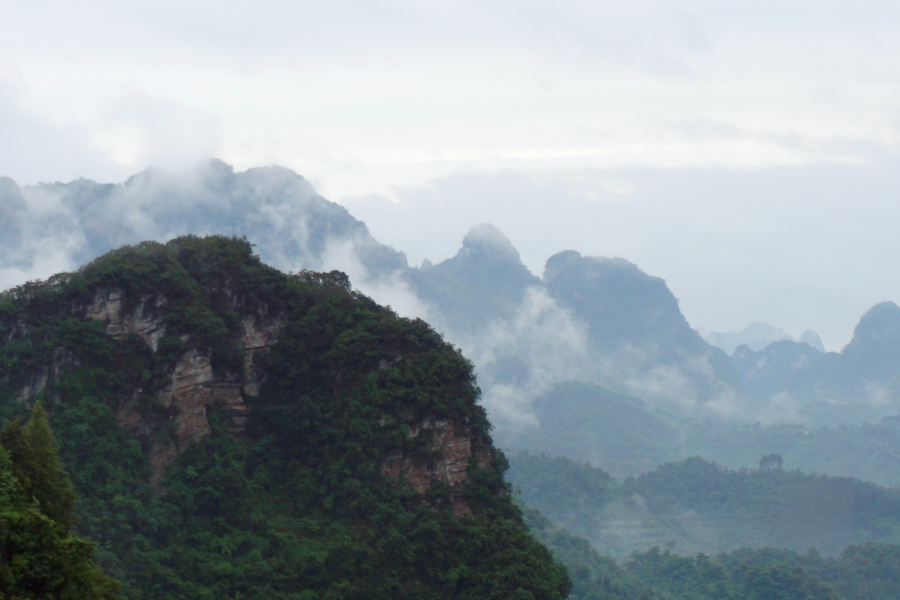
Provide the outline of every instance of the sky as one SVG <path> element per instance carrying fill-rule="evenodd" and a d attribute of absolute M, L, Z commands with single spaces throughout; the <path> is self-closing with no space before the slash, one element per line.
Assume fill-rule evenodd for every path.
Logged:
<path fill-rule="evenodd" d="M 830 350 L 843 347 L 863 311 L 882 300 L 900 301 L 900 237 L 893 233 L 900 214 L 898 171 L 900 164 L 900 4 L 887 2 L 734 0 L 713 2 L 384 0 L 278 1 L 0 1 L 0 174 L 23 184 L 86 178 L 117 183 L 150 166 L 183 168 L 212 155 L 242 169 L 280 164 L 301 173 L 325 196 L 348 207 L 379 240 L 406 252 L 413 263 L 452 256 L 469 227 L 489 221 L 505 232 L 537 275 L 548 257 L 563 249 L 625 258 L 667 281 L 694 328 L 735 331 L 754 321 L 766 321 L 795 335 L 814 328 Z"/>

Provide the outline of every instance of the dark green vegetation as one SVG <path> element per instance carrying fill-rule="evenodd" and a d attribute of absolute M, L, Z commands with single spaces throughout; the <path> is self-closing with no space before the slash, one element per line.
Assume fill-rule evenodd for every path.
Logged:
<path fill-rule="evenodd" d="M 60 454 L 79 496 L 77 533 L 98 543 L 97 560 L 108 574 L 120 580 L 127 598 L 293 598 L 563 598 L 570 586 L 565 572 L 528 532 L 502 481 L 505 458 L 493 450 L 470 364 L 422 321 L 405 320 L 354 292 L 342 275 L 286 275 L 260 264 L 247 242 L 234 239 L 187 237 L 166 244 L 148 243 L 116 250 L 75 273 L 23 286 L 0 297 L 0 417 L 16 417 L 24 413 L 29 394 L 46 405 L 60 444 Z M 250 414 L 241 435 L 235 435 L 235 417 L 216 401 L 198 408 L 209 431 L 184 445 L 182 406 L 165 399 L 177 365 L 195 364 L 185 358 L 208 356 L 213 373 L 246 373 L 244 347 L 239 344 L 243 317 L 277 316 L 284 329 L 264 361 L 266 378 L 259 395 L 239 393 Z M 155 352 L 138 334 L 108 335 L 106 322 L 84 318 L 85 307 L 114 288 L 122 292 L 123 312 L 134 315 L 144 298 L 165 297 L 155 305 L 165 329 Z M 397 463 L 424 469 L 442 459 L 437 429 L 427 424 L 445 424 L 443 432 L 467 443 L 471 451 L 464 480 L 453 485 L 439 479 L 423 490 L 386 475 L 386 467 Z M 230 384 L 229 374 L 211 384 Z"/>
<path fill-rule="evenodd" d="M 622 559 L 634 551 L 669 544 L 681 553 L 716 553 L 747 547 L 781 547 L 803 552 L 812 547 L 828 555 L 836 555 L 849 545 L 870 541 L 889 543 L 900 540 L 900 492 L 853 479 L 811 475 L 776 468 L 733 471 L 699 458 L 664 465 L 644 475 L 618 483 L 601 470 L 563 458 L 518 454 L 511 458 L 508 476 L 524 501 L 573 533 L 587 538 L 598 548 Z"/>
<path fill-rule="evenodd" d="M 71 600 L 112 600 L 120 597 L 118 584 L 101 573 L 93 561 L 94 544 L 74 537 L 69 533 L 76 518 L 73 513 L 75 494 L 70 481 L 61 466 L 46 414 L 37 403 L 27 424 L 16 421 L 7 424 L 0 432 L 0 599 L 25 598 Z"/>

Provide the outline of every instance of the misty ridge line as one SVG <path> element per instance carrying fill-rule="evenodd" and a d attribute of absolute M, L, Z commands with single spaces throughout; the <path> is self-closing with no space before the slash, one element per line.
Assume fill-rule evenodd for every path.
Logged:
<path fill-rule="evenodd" d="M 255 244 L 262 261 L 282 270 L 345 271 L 357 289 L 404 316 L 424 318 L 475 363 L 484 403 L 498 429 L 513 438 L 543 426 L 534 404 L 567 380 L 602 385 L 646 404 L 647 410 L 666 410 L 682 418 L 744 423 L 798 423 L 812 426 L 840 422 L 851 412 L 853 420 L 876 419 L 897 409 L 896 383 L 885 375 L 893 363 L 876 372 L 855 373 L 852 341 L 842 354 L 824 354 L 808 343 L 782 338 L 761 348 L 727 354 L 689 326 L 663 279 L 649 276 L 625 259 L 586 257 L 570 249 L 550 257 L 540 278 L 527 269 L 514 245 L 495 226 L 479 224 L 468 233 L 456 255 L 437 264 L 409 265 L 405 254 L 374 240 L 367 227 L 343 207 L 321 197 L 304 178 L 283 167 L 254 168 L 240 173 L 221 161 L 210 160 L 181 173 L 149 169 L 120 184 L 100 184 L 88 180 L 20 187 L 7 177 L 0 180 L 0 289 L 75 268 L 116 247 L 146 240 L 166 241 L 185 234 L 245 236 Z M 877 329 L 900 323 L 900 309 L 891 303 Z M 846 366 L 837 369 L 847 381 L 833 381 L 836 361 Z M 823 360 L 830 364 L 825 370 L 813 368 Z M 841 413 L 839 417 L 821 416 L 829 411 Z"/>

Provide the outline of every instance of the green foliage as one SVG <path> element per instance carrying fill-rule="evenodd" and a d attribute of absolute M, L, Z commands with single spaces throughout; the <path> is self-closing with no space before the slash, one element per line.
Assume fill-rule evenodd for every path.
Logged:
<path fill-rule="evenodd" d="M 111 600 L 120 597 L 118 583 L 102 574 L 93 561 L 94 544 L 71 536 L 69 527 L 74 520 L 72 512 L 75 496 L 70 483 L 58 460 L 52 433 L 41 405 L 36 403 L 31 418 L 24 426 L 16 422 L 6 425 L 0 437 L 0 552 L 0 598 L 23 598 L 73 600 Z"/>
<path fill-rule="evenodd" d="M 76 273 L 17 288 L 0 298 L 0 414 L 13 417 L 21 413 L 20 390 L 31 389 L 45 403 L 77 491 L 78 532 L 97 543 L 97 558 L 107 572 L 122 581 L 124 596 L 134 599 L 229 598 L 256 599 L 369 598 L 524 598 L 562 600 L 571 586 L 565 571 L 528 532 L 503 483 L 504 457 L 493 449 L 470 363 L 422 321 L 404 320 L 351 289 L 341 273 L 286 275 L 260 264 L 246 240 L 186 237 L 164 244 L 148 243 L 116 250 Z M 250 410 L 243 437 L 228 432 L 232 417 L 222 405 L 206 407 L 212 434 L 186 447 L 178 447 L 177 410 L 158 401 L 179 359 L 194 350 L 210 355 L 214 372 L 233 381 L 243 373 L 242 320 L 248 317 L 279 319 L 284 331 L 265 359 L 267 380 L 258 397 L 243 397 Z M 423 497 L 404 481 L 385 477 L 385 465 L 399 457 L 414 465 L 433 465 L 439 452 L 430 423 L 450 427 L 453 434 L 471 441 L 473 452 L 466 482 L 455 487 L 437 483 Z M 107 337 L 103 323 L 84 320 L 84 307 L 115 290 L 127 314 L 140 303 L 167 327 L 154 352 L 138 336 Z M 176 448 L 180 455 L 161 473 L 158 460 L 164 448 Z M 122 427 L 125 414 L 137 414 L 139 426 Z"/>
<path fill-rule="evenodd" d="M 827 557 L 812 549 L 804 553 L 766 548 L 753 550 L 745 549 L 718 556 L 717 560 L 727 568 L 751 567 L 758 568 L 774 564 L 781 564 L 793 569 L 799 569 L 831 585 L 841 598 L 847 599 L 866 598 L 872 600 L 893 600 L 900 589 L 900 545 L 869 543 L 847 547 L 838 557 Z"/>
<path fill-rule="evenodd" d="M 0 433 L 0 443 L 10 455 L 15 476 L 22 486 L 25 496 L 34 500 L 40 508 L 41 513 L 57 524 L 61 531 L 66 532 L 70 529 L 74 522 L 73 510 L 75 502 L 75 493 L 70 481 L 59 460 L 56 447 L 46 413 L 40 403 L 35 403 L 30 420 L 23 426 L 18 420 L 7 424 Z"/>
<path fill-rule="evenodd" d="M 668 551 L 660 552 L 658 546 L 643 554 L 633 554 L 627 564 L 628 572 L 668 597 L 684 600 L 839 600 L 839 597 L 829 585 L 806 573 L 800 568 L 781 563 L 754 564 L 740 563 L 730 571 L 704 554 L 699 554 L 695 557 L 683 557 Z"/>
<path fill-rule="evenodd" d="M 556 558 L 567 567 L 573 582 L 570 600 L 766 600 L 818 600 L 855 599 L 858 589 L 870 590 L 871 598 L 879 600 L 897 597 L 886 590 L 896 590 L 897 562 L 897 547 L 867 545 L 862 552 L 852 546 L 838 559 L 826 559 L 814 551 L 801 556 L 789 551 L 766 549 L 753 551 L 747 550 L 711 557 L 704 554 L 688 557 L 655 547 L 643 553 L 632 553 L 622 567 L 611 558 L 598 553 L 586 539 L 574 536 L 519 501 L 527 523 L 534 536 L 547 546 Z M 880 557 L 870 562 L 856 557 L 861 554 Z"/>

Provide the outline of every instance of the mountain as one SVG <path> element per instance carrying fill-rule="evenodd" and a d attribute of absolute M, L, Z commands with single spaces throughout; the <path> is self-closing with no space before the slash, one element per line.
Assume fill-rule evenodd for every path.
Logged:
<path fill-rule="evenodd" d="M 761 322 L 754 322 L 738 332 L 707 332 L 703 338 L 712 345 L 721 349 L 729 355 L 733 354 L 738 347 L 744 345 L 748 346 L 750 350 L 757 352 L 761 351 L 771 343 L 779 341 L 794 341 L 790 335 L 780 328 Z M 815 332 L 809 331 L 804 334 L 811 340 L 812 336 L 819 337 Z"/>
<path fill-rule="evenodd" d="M 97 543 L 97 562 L 121 583 L 128 598 L 478 598 L 493 597 L 564 598 L 570 586 L 566 573 L 529 533 L 503 482 L 504 458 L 493 446 L 470 363 L 421 320 L 406 320 L 351 289 L 346 275 L 338 272 L 287 275 L 262 264 L 247 241 L 223 237 L 179 237 L 165 244 L 149 242 L 114 250 L 76 272 L 21 286 L 0 295 L 0 419 L 20 416 L 37 400 L 46 407 L 60 444 L 60 456 L 79 495 L 77 534 Z"/>
<path fill-rule="evenodd" d="M 795 405 L 799 419 L 812 423 L 857 423 L 877 421 L 881 416 L 896 414 L 900 409 L 900 308 L 892 302 L 883 302 L 873 307 L 861 317 L 850 343 L 839 353 L 827 353 L 803 366 L 778 390 Z"/>
<path fill-rule="evenodd" d="M 867 317 L 846 351 L 815 356 L 822 342 L 814 332 L 805 332 L 797 345 L 781 330 L 762 323 L 705 340 L 687 322 L 665 281 L 620 258 L 590 257 L 568 249 L 549 258 L 540 276 L 530 273 L 513 245 L 497 228 L 486 224 L 472 228 L 454 257 L 410 268 L 403 253 L 379 243 L 346 209 L 319 196 L 305 179 L 285 168 L 267 167 L 236 173 L 231 166 L 213 159 L 183 173 L 149 169 L 120 184 L 101 184 L 85 180 L 20 187 L 8 179 L 0 179 L 0 287 L 76 267 L 119 245 L 149 239 L 161 242 L 189 233 L 245 236 L 265 263 L 285 271 L 338 269 L 348 274 L 355 288 L 406 316 L 424 318 L 474 362 L 483 393 L 483 403 L 501 434 L 519 433 L 538 424 L 535 400 L 566 381 L 596 384 L 640 400 L 667 420 L 674 412 L 680 419 L 820 425 L 873 422 L 899 411 L 896 374 L 900 356 L 891 337 L 896 318 L 886 305 Z M 750 350 L 729 358 L 715 343 L 732 353 L 742 339 Z"/>
<path fill-rule="evenodd" d="M 807 344 L 786 340 L 771 343 L 756 353 L 747 345 L 738 346 L 730 358 L 732 365 L 744 381 L 744 389 L 753 397 L 759 400 L 767 400 L 790 383 L 796 374 L 819 359 L 823 353 Z"/>
<path fill-rule="evenodd" d="M 406 267 L 406 256 L 374 241 L 364 224 L 351 216 L 346 209 L 319 196 L 305 179 L 288 169 L 277 167 L 255 168 L 239 173 L 222 161 L 210 159 L 183 173 L 148 168 L 121 184 L 102 184 L 83 179 L 67 183 L 42 184 L 21 188 L 8 178 L 0 179 L 0 214 L 4 214 L 3 232 L 13 232 L 18 235 L 0 235 L 0 268 L 30 268 L 55 252 L 55 261 L 81 265 L 121 245 L 153 240 L 164 242 L 179 236 L 217 234 L 242 236 L 251 239 L 263 261 L 284 270 L 323 269 L 327 262 L 352 259 L 361 265 L 357 270 L 375 278 Z"/>
<path fill-rule="evenodd" d="M 407 274 L 420 298 L 437 306 L 446 328 L 457 336 L 471 337 L 495 320 L 512 318 L 516 309 L 523 303 L 527 288 L 540 285 L 540 280 L 532 274 L 522 262 L 519 254 L 505 235 L 492 225 L 486 224 L 474 227 L 465 237 L 456 255 L 436 265 L 426 263 L 422 268 L 409 270 Z"/>
<path fill-rule="evenodd" d="M 573 250 L 553 255 L 546 263 L 543 280 L 552 297 L 563 307 L 587 324 L 589 344 L 595 355 L 593 368 L 597 382 L 652 400 L 663 398 L 671 403 L 692 406 L 732 392 L 737 380 L 724 353 L 706 343 L 689 325 L 679 309 L 677 300 L 661 278 L 649 276 L 633 264 L 618 258 L 584 257 Z"/>
<path fill-rule="evenodd" d="M 801 335 L 798 340 L 800 343 L 804 343 L 822 353 L 826 352 L 825 348 L 819 335 L 815 331 L 809 330 L 805 330 Z"/>

